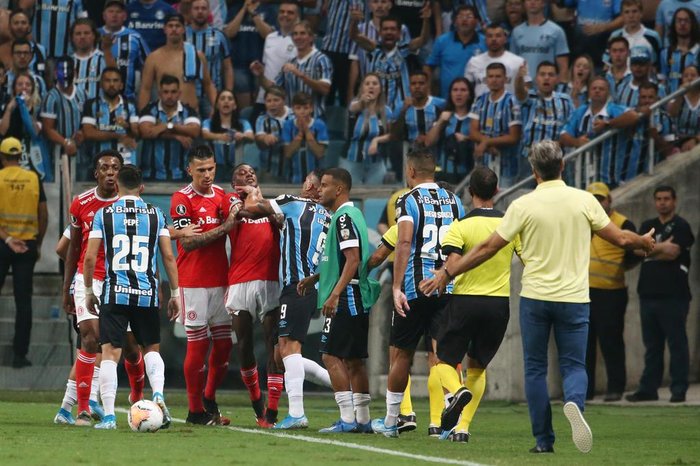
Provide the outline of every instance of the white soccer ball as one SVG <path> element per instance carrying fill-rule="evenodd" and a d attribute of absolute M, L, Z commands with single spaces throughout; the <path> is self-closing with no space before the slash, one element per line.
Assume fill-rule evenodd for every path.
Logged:
<path fill-rule="evenodd" d="M 161 409 L 155 402 L 148 400 L 139 400 L 130 407 L 128 414 L 128 423 L 132 431 L 137 432 L 155 432 L 159 430 L 163 423 L 163 414 Z"/>

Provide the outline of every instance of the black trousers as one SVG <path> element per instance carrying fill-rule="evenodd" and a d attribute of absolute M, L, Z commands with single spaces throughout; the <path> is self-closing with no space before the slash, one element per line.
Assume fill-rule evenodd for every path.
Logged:
<path fill-rule="evenodd" d="M 13 289 L 16 309 L 15 328 L 13 347 L 15 356 L 26 356 L 29 348 L 32 323 L 32 309 L 33 277 L 34 269 L 37 259 L 37 246 L 35 241 L 27 241 L 28 251 L 21 254 L 14 253 L 4 242 L 0 242 L 0 291 L 4 283 L 5 279 L 11 267 L 13 276 Z"/>
<path fill-rule="evenodd" d="M 670 368 L 671 383 L 670 390 L 673 395 L 685 395 L 688 388 L 689 360 L 689 349 L 686 328 L 686 324 L 690 301 L 686 298 L 640 298 L 640 310 L 643 342 L 645 346 L 645 365 L 637 392 L 652 394 L 656 394 L 662 382 L 664 367 L 664 355 L 665 343 L 668 342 L 670 354 Z"/>
<path fill-rule="evenodd" d="M 586 361 L 588 380 L 587 397 L 592 397 L 595 393 L 596 348 L 599 342 L 606 369 L 607 379 L 607 393 L 623 393 L 626 385 L 625 346 L 623 337 L 624 327 L 624 317 L 628 300 L 627 289 L 610 290 L 604 289 L 590 288 L 590 320 Z"/>
<path fill-rule="evenodd" d="M 347 93 L 349 84 L 350 64 L 349 55 L 346 53 L 323 51 L 329 58 L 333 67 L 333 77 L 330 91 L 326 98 L 326 106 L 332 106 L 336 105 L 345 106 L 347 102 Z M 338 96 L 338 102 L 335 101 L 336 91 Z"/>

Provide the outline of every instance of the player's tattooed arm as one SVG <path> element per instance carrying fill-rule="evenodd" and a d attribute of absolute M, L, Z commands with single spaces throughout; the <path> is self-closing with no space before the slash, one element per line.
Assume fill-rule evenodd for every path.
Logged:
<path fill-rule="evenodd" d="M 223 223 L 219 226 L 208 231 L 197 235 L 184 237 L 179 239 L 180 243 L 185 250 L 186 251 L 191 251 L 207 245 L 227 234 L 236 224 L 236 217 L 240 211 L 242 203 L 239 201 L 232 204 L 229 211 L 229 214 Z"/>

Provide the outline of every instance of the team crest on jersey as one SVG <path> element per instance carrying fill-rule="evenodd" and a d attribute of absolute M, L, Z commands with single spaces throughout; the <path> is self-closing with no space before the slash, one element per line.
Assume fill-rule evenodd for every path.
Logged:
<path fill-rule="evenodd" d="M 165 16 L 165 13 L 161 10 L 157 10 L 155 14 L 155 18 L 158 20 L 163 20 Z"/>
<path fill-rule="evenodd" d="M 396 214 L 396 218 L 399 218 L 401 216 L 402 212 L 402 208 L 400 207 L 396 207 L 396 211 L 395 209 Z"/>
<path fill-rule="evenodd" d="M 85 311 L 85 310 L 82 306 L 78 306 L 76 309 L 76 315 L 79 317 L 83 315 Z"/>
<path fill-rule="evenodd" d="M 345 228 L 347 229 L 341 229 L 340 231 L 341 237 L 344 241 L 345 240 L 349 239 L 350 235 L 350 233 L 349 229 Z"/>
<path fill-rule="evenodd" d="M 192 310 L 187 312 L 187 319 L 192 321 L 197 319 L 197 313 L 194 311 Z"/>
<path fill-rule="evenodd" d="M 175 209 L 176 213 L 179 215 L 185 215 L 186 213 L 186 206 L 185 206 L 182 204 L 178 204 Z"/>

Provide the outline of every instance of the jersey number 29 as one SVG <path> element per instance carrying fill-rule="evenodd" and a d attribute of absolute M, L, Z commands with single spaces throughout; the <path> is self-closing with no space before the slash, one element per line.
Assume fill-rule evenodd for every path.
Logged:
<path fill-rule="evenodd" d="M 421 258 L 436 260 L 440 257 L 444 262 L 445 258 L 441 251 L 442 247 L 441 246 L 444 239 L 451 225 L 443 225 L 438 228 L 438 226 L 433 224 L 424 225 L 423 232 L 423 236 L 424 242 L 421 251 Z"/>

